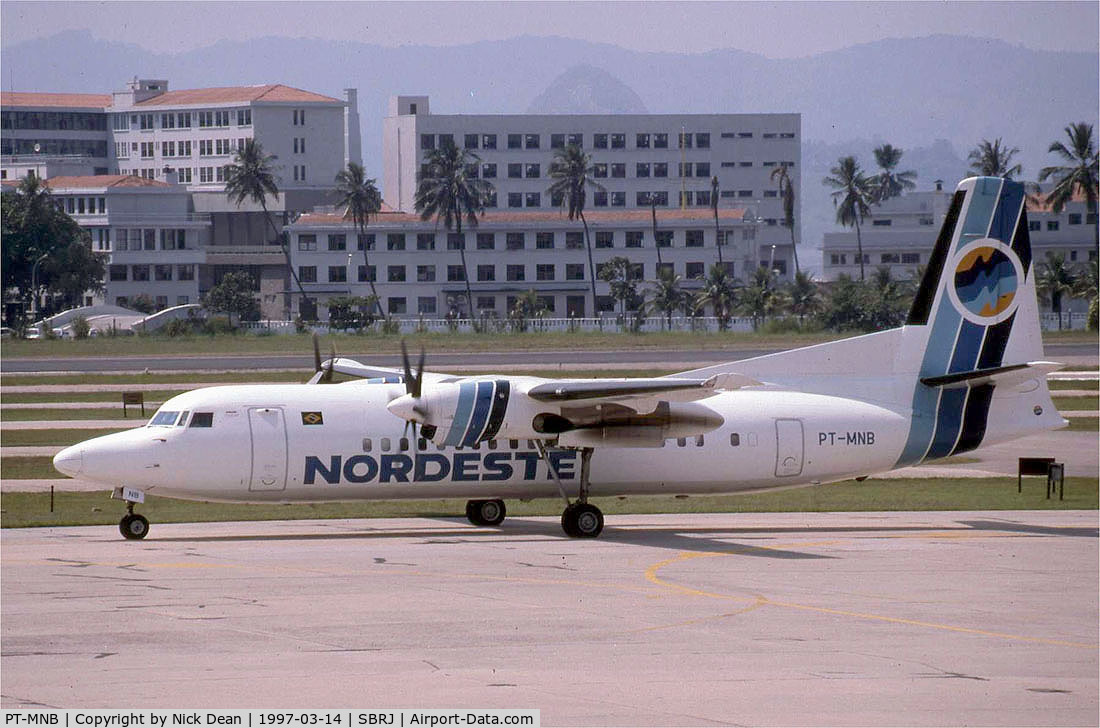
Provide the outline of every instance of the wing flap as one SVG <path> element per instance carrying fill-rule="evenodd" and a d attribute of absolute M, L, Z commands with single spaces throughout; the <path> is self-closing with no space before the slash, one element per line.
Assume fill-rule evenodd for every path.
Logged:
<path fill-rule="evenodd" d="M 606 400 L 616 401 L 658 398 L 669 401 L 691 401 L 711 396 L 717 391 L 762 384 L 758 380 L 732 373 L 713 375 L 705 379 L 692 379 L 667 377 L 657 378 L 608 379 L 567 380 L 550 382 L 533 386 L 525 393 L 535 401 L 556 403 Z"/>

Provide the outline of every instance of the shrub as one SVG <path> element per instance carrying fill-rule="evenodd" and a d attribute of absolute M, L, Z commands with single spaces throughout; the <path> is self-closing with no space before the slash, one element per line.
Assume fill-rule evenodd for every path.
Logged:
<path fill-rule="evenodd" d="M 91 327 L 87 319 L 82 316 L 75 316 L 71 323 L 73 335 L 75 339 L 85 339 L 89 337 L 91 331 Z"/>

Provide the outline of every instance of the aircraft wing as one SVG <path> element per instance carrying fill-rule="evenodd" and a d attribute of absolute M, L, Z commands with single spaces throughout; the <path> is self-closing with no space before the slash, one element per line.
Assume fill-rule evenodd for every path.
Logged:
<path fill-rule="evenodd" d="M 607 401 L 614 402 L 655 399 L 686 402 L 706 398 L 718 391 L 760 385 L 759 381 L 738 374 L 726 373 L 702 379 L 652 378 L 569 380 L 556 381 L 539 384 L 527 390 L 526 395 L 539 402 L 558 403 L 568 406 L 594 404 Z"/>
<path fill-rule="evenodd" d="M 336 373 L 367 380 L 380 380 L 373 383 L 402 383 L 404 379 L 404 373 L 402 369 L 366 365 L 351 359 L 339 357 L 324 361 L 321 366 L 321 371 L 315 373 L 308 383 L 313 384 L 318 383 L 325 371 L 330 368 Z M 424 372 L 426 382 L 445 382 L 455 380 L 456 376 L 440 373 Z"/>

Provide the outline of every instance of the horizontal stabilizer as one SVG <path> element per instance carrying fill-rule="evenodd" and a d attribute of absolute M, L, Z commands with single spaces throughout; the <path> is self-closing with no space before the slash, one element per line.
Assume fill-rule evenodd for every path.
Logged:
<path fill-rule="evenodd" d="M 1061 363 L 1045 361 L 1035 361 L 1027 363 L 1001 366 L 947 374 L 939 376 L 922 378 L 921 382 L 929 387 L 958 388 L 987 384 L 1002 385 L 1014 385 L 1056 371 L 1064 367 Z"/>

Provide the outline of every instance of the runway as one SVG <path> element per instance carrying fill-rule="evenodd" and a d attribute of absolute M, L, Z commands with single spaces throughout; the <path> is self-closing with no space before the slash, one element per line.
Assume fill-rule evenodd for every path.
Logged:
<path fill-rule="evenodd" d="M 2 531 L 2 707 L 251 707 L 540 708 L 544 725 L 1096 725 L 1098 704 L 1097 512 L 997 512 L 610 516 L 603 537 L 583 542 L 563 538 L 554 518 L 510 518 L 501 529 L 475 528 L 453 518 L 155 525 L 147 542 L 124 542 L 112 526 Z"/>

